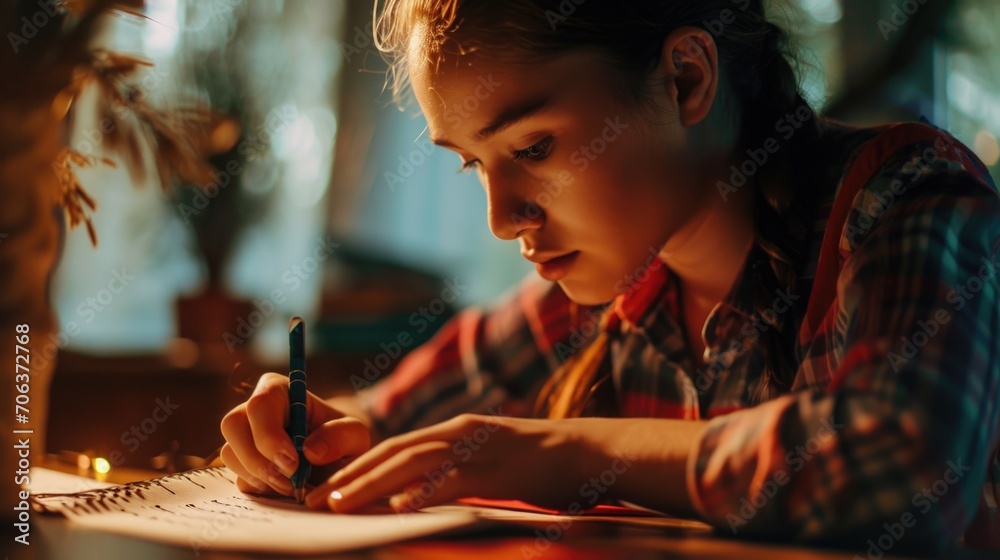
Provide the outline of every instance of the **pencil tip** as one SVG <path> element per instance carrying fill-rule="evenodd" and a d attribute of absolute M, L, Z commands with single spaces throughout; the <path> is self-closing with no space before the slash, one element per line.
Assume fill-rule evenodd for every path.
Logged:
<path fill-rule="evenodd" d="M 294 493 L 297 503 L 302 504 L 304 503 L 305 493 L 305 488 L 295 488 Z"/>

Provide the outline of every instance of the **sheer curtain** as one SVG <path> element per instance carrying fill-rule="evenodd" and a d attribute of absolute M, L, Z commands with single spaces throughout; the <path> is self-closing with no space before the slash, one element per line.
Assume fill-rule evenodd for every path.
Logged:
<path fill-rule="evenodd" d="M 341 48 L 355 35 L 343 19 L 345 11 L 358 6 L 326 1 L 230 0 L 219 2 L 150 0 L 146 5 L 149 18 L 117 17 L 107 39 L 107 47 L 147 57 L 155 63 L 143 93 L 169 101 L 185 88 L 177 63 L 181 52 L 207 57 L 236 39 L 237 21 L 242 27 L 238 57 L 232 74 L 242 76 L 246 106 L 257 123 L 276 113 L 294 115 L 273 129 L 262 157 L 246 166 L 241 176 L 247 196 L 267 197 L 266 209 L 255 222 L 240 231 L 224 278 L 231 293 L 250 299 L 263 299 L 279 288 L 286 299 L 255 336 L 255 348 L 263 359 L 279 357 L 285 352 L 284 314 L 315 316 L 323 274 L 315 273 L 290 286 L 286 273 L 310 257 L 322 239 L 365 250 L 457 280 L 463 287 L 460 305 L 489 301 L 531 269 L 519 256 L 516 244 L 497 241 L 486 228 L 484 195 L 475 177 L 456 173 L 458 157 L 430 145 L 422 135 L 424 119 L 400 112 L 381 97 L 381 76 L 363 93 L 373 109 L 370 113 L 341 115 L 339 96 L 364 80 L 357 65 L 348 65 Z M 206 273 L 196 253 L 192 229 L 185 223 L 177 202 L 152 183 L 136 187 L 122 168 L 97 167 L 80 171 L 81 179 L 99 205 L 94 221 L 101 244 L 94 250 L 81 229 L 70 233 L 57 276 L 54 297 L 62 323 L 61 347 L 86 352 L 157 352 L 175 337 L 174 302 L 178 296 L 199 291 Z M 354 117 L 375 130 L 368 142 L 341 141 L 360 151 L 369 178 L 328 188 L 338 166 L 357 164 L 350 158 L 333 161 L 341 121 Z M 415 149 L 424 158 L 401 183 L 389 185 L 385 172 L 398 172 L 399 157 L 409 158 Z M 70 141 L 80 150 L 95 140 L 96 123 L 80 119 Z"/>
<path fill-rule="evenodd" d="M 267 197 L 266 208 L 255 222 L 242 230 L 230 258 L 225 280 L 230 292 L 249 299 L 265 299 L 276 289 L 284 289 L 285 300 L 256 335 L 256 347 L 265 358 L 285 353 L 286 314 L 314 315 L 319 296 L 321 274 L 312 274 L 291 288 L 281 280 L 284 273 L 309 258 L 325 229 L 325 203 L 337 123 L 334 110 L 340 65 L 336 46 L 342 24 L 343 3 L 322 1 L 236 0 L 201 2 L 194 0 L 151 0 L 147 2 L 147 19 L 130 16 L 115 17 L 105 46 L 151 59 L 156 64 L 149 72 L 156 80 L 137 80 L 146 95 L 169 102 L 190 87 L 178 69 L 179 50 L 209 56 L 234 40 L 237 21 L 243 28 L 232 69 L 250 119 L 247 133 L 266 127 L 257 158 L 239 171 L 246 197 Z M 88 352 L 157 352 L 175 337 L 174 302 L 179 295 L 196 292 L 205 281 L 205 270 L 194 250 L 193 235 L 177 202 L 155 184 L 135 186 L 125 171 L 100 166 L 80 171 L 81 181 L 99 204 L 93 219 L 101 242 L 97 250 L 90 247 L 84 230 L 71 231 L 56 280 L 54 297 L 62 325 L 61 347 Z M 71 138 L 72 146 L 91 155 L 102 155 L 88 146 L 95 140 L 96 123 L 80 119 Z"/>
<path fill-rule="evenodd" d="M 414 109 L 404 113 L 388 107 L 379 112 L 370 157 L 369 182 L 354 202 L 354 210 L 347 215 L 346 224 L 335 224 L 352 242 L 404 263 L 432 271 L 449 279 L 458 279 L 466 288 L 461 292 L 460 303 L 468 304 L 489 302 L 533 269 L 520 255 L 517 242 L 497 240 L 487 228 L 485 194 L 475 174 L 457 173 L 460 163 L 457 154 L 431 144 L 425 131 L 426 121 L 422 116 L 413 116 Z"/>

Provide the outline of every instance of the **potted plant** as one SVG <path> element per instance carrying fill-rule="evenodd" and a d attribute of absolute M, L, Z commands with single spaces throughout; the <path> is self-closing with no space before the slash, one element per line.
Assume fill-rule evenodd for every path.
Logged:
<path fill-rule="evenodd" d="M 49 284 L 69 226 L 85 225 L 93 242 L 97 241 L 89 215 L 96 207 L 76 177 L 75 168 L 93 165 L 114 165 L 110 160 L 78 151 L 66 144 L 75 109 L 74 102 L 84 88 L 96 87 L 100 98 L 98 120 L 102 127 L 104 147 L 119 156 L 139 179 L 148 167 L 155 167 L 161 184 L 170 185 L 175 176 L 196 184 L 206 183 L 211 169 L 199 156 L 209 118 L 204 110 L 162 111 L 150 105 L 140 89 L 131 85 L 127 79 L 149 63 L 137 58 L 116 54 L 91 46 L 105 15 L 116 10 L 141 17 L 142 0 L 13 0 L 0 4 L 0 29 L 6 30 L 7 45 L 0 46 L 0 342 L 4 376 L 0 389 L 0 400 L 7 412 L 0 416 L 0 430 L 15 437 L 14 445 L 3 445 L 0 461 L 9 474 L 39 463 L 44 454 L 48 396 L 58 326 L 49 301 Z M 0 484 L 0 516 L 10 517 L 20 499 L 18 486 L 29 481 L 16 475 L 13 483 Z M 45 354 L 44 367 L 33 367 L 31 358 L 41 356 Z M 151 163 L 145 154 L 156 154 Z"/>

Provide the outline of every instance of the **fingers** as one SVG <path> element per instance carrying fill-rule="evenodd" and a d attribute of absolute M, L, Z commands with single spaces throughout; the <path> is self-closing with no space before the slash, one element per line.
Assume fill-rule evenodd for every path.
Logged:
<path fill-rule="evenodd" d="M 337 473 L 331 480 L 334 484 L 343 485 L 349 483 L 355 478 L 365 473 L 369 472 L 379 464 L 419 444 L 435 441 L 456 441 L 480 420 L 475 415 L 460 415 L 447 421 L 387 439 L 366 453 Z"/>
<path fill-rule="evenodd" d="M 227 442 L 224 463 L 232 469 L 248 488 L 270 487 L 282 494 L 291 495 L 292 488 L 288 478 L 294 474 L 299 462 L 298 454 L 286 430 L 289 404 L 287 376 L 275 373 L 265 373 L 261 377 L 248 401 L 236 407 L 223 418 L 221 429 Z M 307 393 L 307 410 L 310 432 L 315 435 L 307 440 L 311 448 L 306 451 L 308 460 L 317 465 L 335 463 L 338 468 L 344 463 L 339 461 L 346 456 L 360 456 L 370 445 L 370 434 L 360 420 L 347 418 L 313 393 Z"/>
<path fill-rule="evenodd" d="M 288 397 L 288 377 L 273 373 L 265 373 L 260 379 L 252 394 L 245 405 L 253 444 L 261 455 L 276 465 L 285 477 L 290 477 L 295 471 L 298 464 L 298 455 L 291 440 L 285 429 L 288 417 L 289 402 Z"/>
<path fill-rule="evenodd" d="M 359 456 L 370 448 L 371 435 L 367 427 L 359 419 L 346 417 L 328 421 L 312 430 L 302 446 L 307 460 L 312 464 L 323 465 L 342 459 L 347 456 Z"/>
<path fill-rule="evenodd" d="M 413 446 L 393 455 L 370 470 L 343 484 L 339 480 L 339 473 L 309 494 L 306 499 L 306 504 L 310 507 L 316 509 L 327 507 L 338 513 L 347 513 L 368 504 L 382 496 L 398 493 L 423 477 L 427 478 L 446 477 L 454 468 L 450 441 L 432 441 Z M 338 494 L 330 496 L 335 489 Z"/>
<path fill-rule="evenodd" d="M 236 457 L 234 450 L 227 444 L 224 445 L 220 453 L 220 457 L 227 468 L 234 472 L 237 476 L 237 486 L 242 491 L 250 491 L 263 492 L 268 489 L 267 484 L 249 472 Z"/>
<path fill-rule="evenodd" d="M 258 481 L 265 482 L 280 493 L 291 496 L 292 488 L 287 477 L 280 471 L 278 467 L 266 459 L 258 450 L 254 442 L 254 437 L 246 417 L 245 408 L 241 406 L 236 408 L 224 417 L 221 427 L 224 436 L 227 442 L 223 449 L 222 457 L 225 464 L 240 476 L 248 480 L 252 478 Z"/>
<path fill-rule="evenodd" d="M 239 476 L 236 481 L 237 487 L 241 492 L 253 494 L 262 494 L 270 491 L 270 489 L 265 483 L 262 487 L 258 487 Z"/>
<path fill-rule="evenodd" d="M 441 477 L 429 478 L 420 483 L 411 485 L 403 489 L 403 491 L 390 497 L 389 504 L 396 512 L 412 512 L 420 509 L 442 504 L 473 495 L 479 496 L 484 495 L 484 488 L 477 485 L 456 468 L 447 473 L 442 473 Z"/>
<path fill-rule="evenodd" d="M 238 475 L 236 483 L 238 489 L 243 492 L 259 494 L 275 491 L 269 485 L 250 473 L 236 457 L 232 448 L 228 445 L 224 445 L 220 457 L 227 468 L 228 468 Z"/>

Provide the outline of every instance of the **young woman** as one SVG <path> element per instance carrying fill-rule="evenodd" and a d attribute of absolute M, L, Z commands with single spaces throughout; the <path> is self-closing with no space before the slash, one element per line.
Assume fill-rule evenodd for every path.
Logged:
<path fill-rule="evenodd" d="M 931 126 L 912 124 L 862 129 L 818 118 L 799 92 L 782 30 L 766 21 L 760 0 L 560 1 L 392 0 L 375 27 L 400 99 L 412 90 L 434 142 L 455 151 L 487 190 L 489 227 L 498 238 L 515 241 L 539 271 L 490 310 L 467 309 L 402 361 L 391 376 L 353 398 L 310 399 L 311 434 L 304 450 L 311 464 L 340 466 L 356 457 L 308 495 L 309 506 L 347 513 L 388 494 L 399 510 L 424 507 L 467 496 L 516 499 L 570 511 L 606 500 L 622 500 L 705 521 L 734 534 L 899 549 L 949 545 L 972 523 L 999 433 L 1000 337 L 1000 195 L 982 163 L 953 137 Z M 249 400 L 225 417 L 223 458 L 245 491 L 272 489 L 287 495 L 297 458 L 283 427 L 288 407 L 286 377 L 266 373 Z"/>

